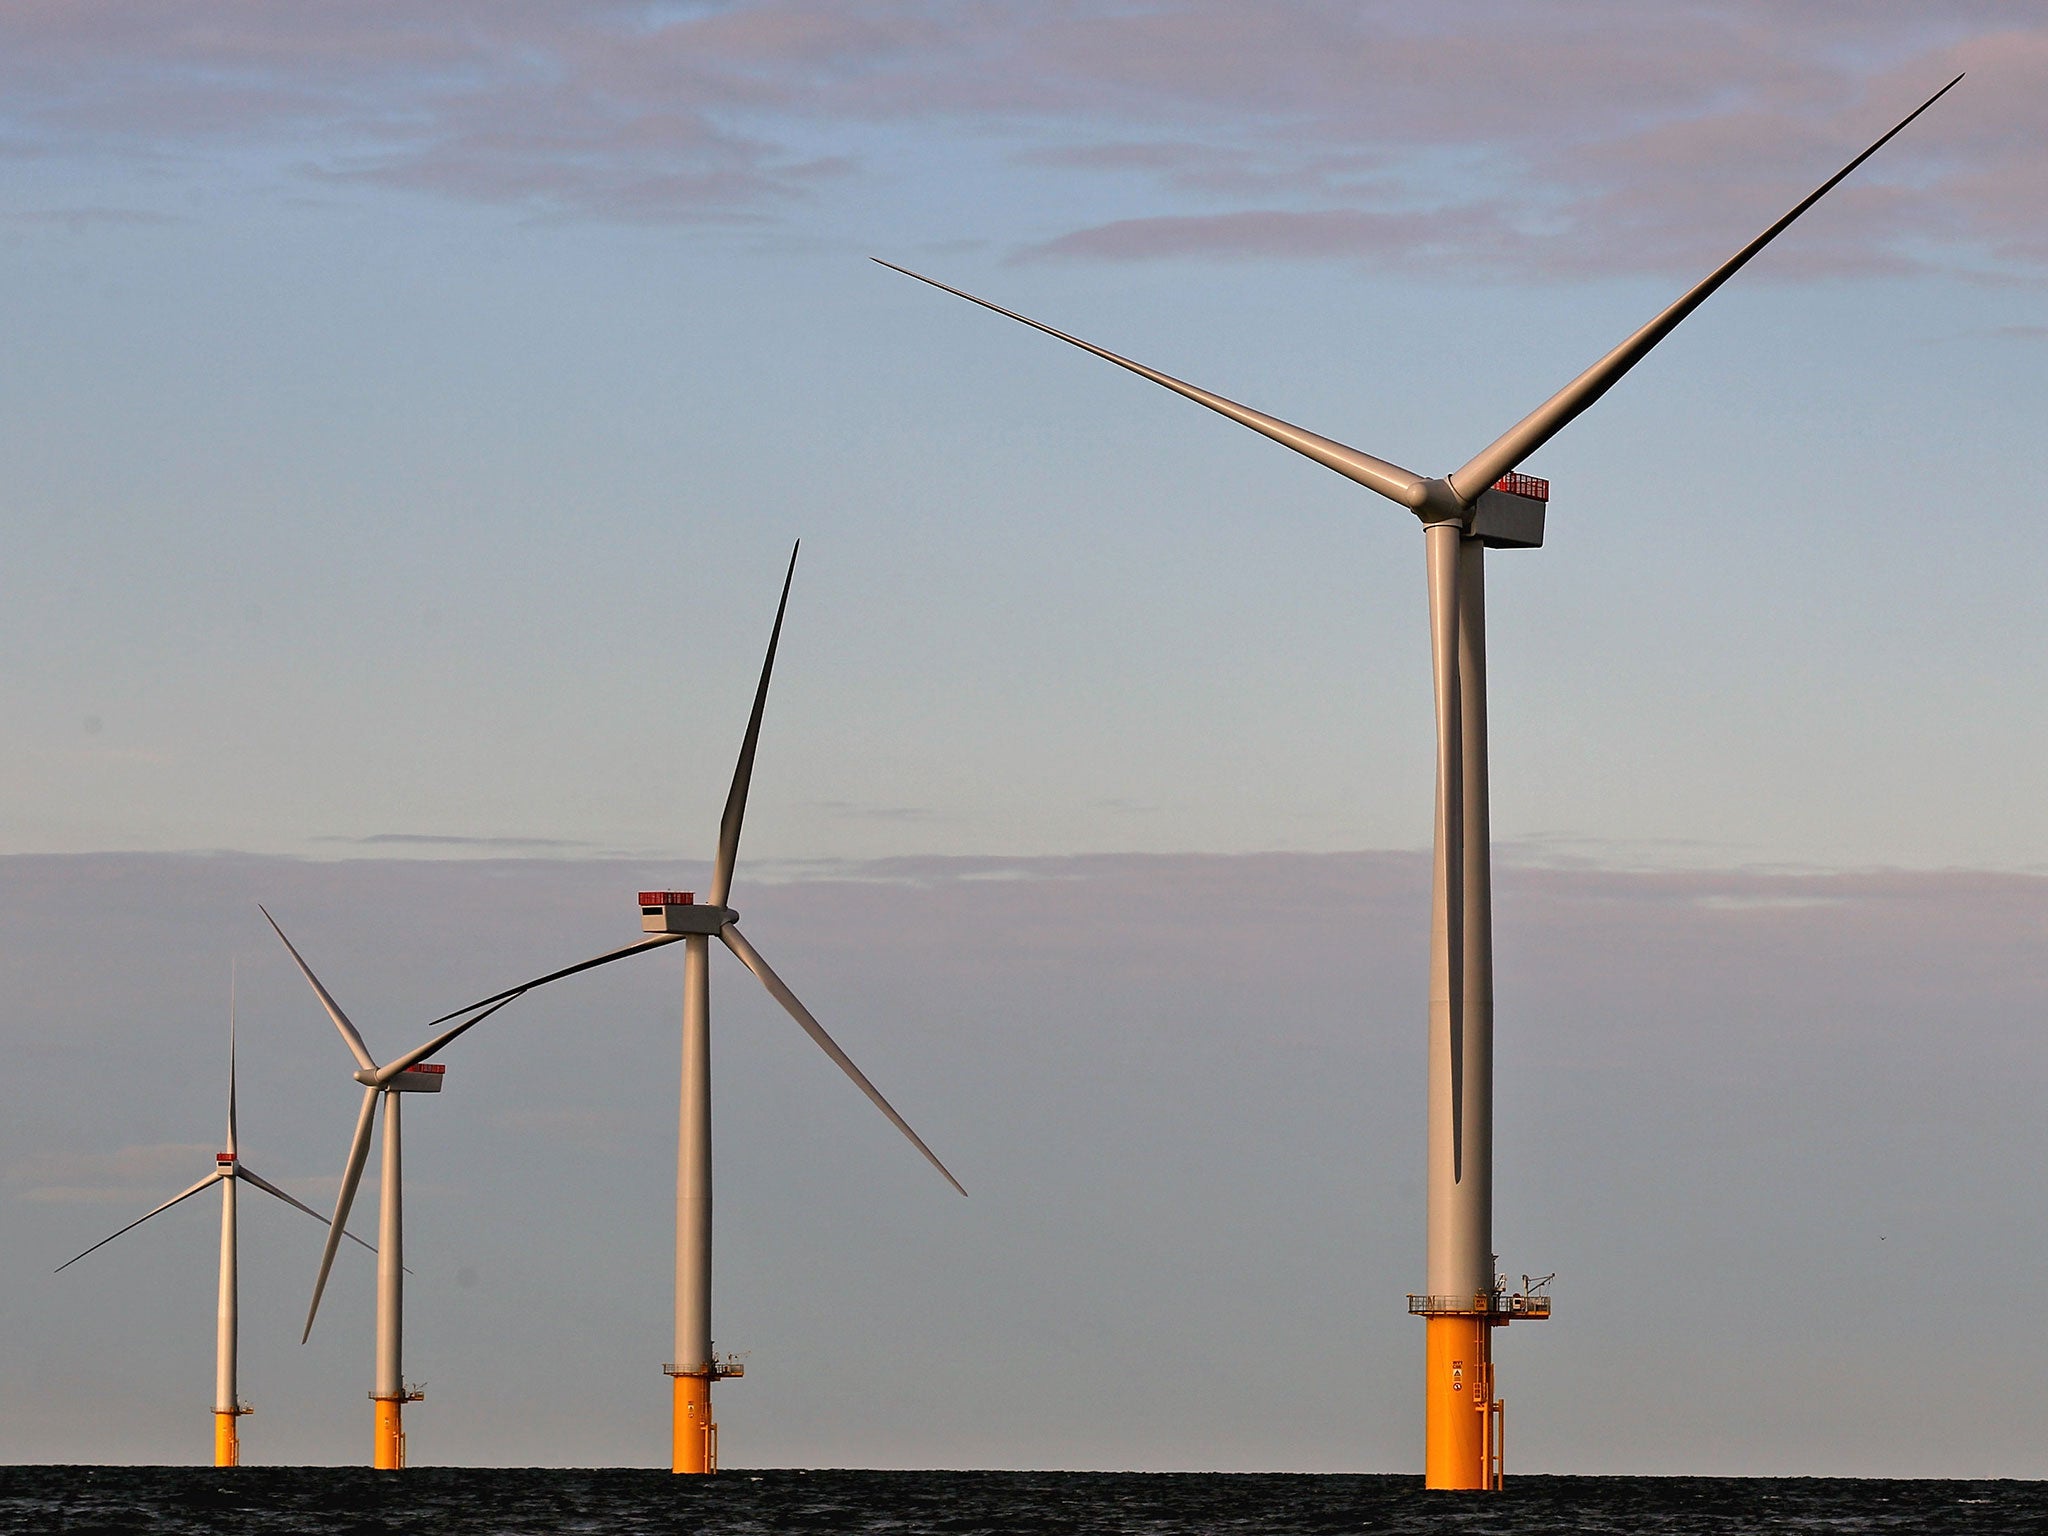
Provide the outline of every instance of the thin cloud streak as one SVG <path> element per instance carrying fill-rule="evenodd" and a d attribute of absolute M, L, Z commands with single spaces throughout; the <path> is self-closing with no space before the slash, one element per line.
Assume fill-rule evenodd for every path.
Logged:
<path fill-rule="evenodd" d="M 1478 248 L 1506 245 L 1506 230 L 1478 236 L 1469 223 L 1462 224 L 1451 245 L 1431 244 L 1428 219 L 1356 210 L 1293 211 L 1277 209 L 1256 209 L 1220 214 L 1163 216 L 1120 220 L 1071 232 L 1014 254 L 1013 262 L 1059 259 L 1138 261 L 1193 257 L 1228 260 L 1368 260 L 1422 268 L 1451 257 L 1472 261 Z"/>
<path fill-rule="evenodd" d="M 367 846 L 471 847 L 508 850 L 550 848 L 589 850 L 592 846 L 587 840 L 515 835 L 474 835 L 388 832 L 361 836 L 325 835 L 314 840 L 320 842 Z"/>
<path fill-rule="evenodd" d="M 156 1143 L 126 1146 L 108 1152 L 34 1153 L 14 1160 L 5 1176 L 18 1198 L 39 1203 L 132 1203 L 164 1200 L 203 1175 L 218 1146 L 198 1143 Z"/>
<path fill-rule="evenodd" d="M 107 207 L 75 207 L 17 211 L 0 217 L 0 222 L 22 227 L 57 226 L 75 233 L 97 226 L 153 227 L 181 222 L 177 217 L 154 210 Z M 97 732 L 97 725 L 88 725 L 88 732 Z"/>
<path fill-rule="evenodd" d="M 842 800 L 818 800 L 811 802 L 814 808 L 836 817 L 868 821 L 891 822 L 927 821 L 933 819 L 935 813 L 931 807 L 880 804 Z"/>

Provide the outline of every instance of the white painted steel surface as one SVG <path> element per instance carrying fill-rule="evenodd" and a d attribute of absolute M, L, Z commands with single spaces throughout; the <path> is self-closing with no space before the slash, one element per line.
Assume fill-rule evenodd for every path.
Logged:
<path fill-rule="evenodd" d="M 1631 335 L 1448 477 L 1453 489 L 1467 504 L 1524 460 L 1602 396 L 1690 314 L 1785 229 L 1963 79 L 1958 75 L 1691 289 Z"/>
<path fill-rule="evenodd" d="M 707 1369 L 712 1365 L 711 1309 L 713 1217 L 710 1071 L 709 938 L 696 935 L 685 940 L 677 1178 L 673 1364 L 684 1374 Z"/>
<path fill-rule="evenodd" d="M 232 1176 L 238 1156 L 236 1046 L 237 1042 L 236 967 L 231 963 L 229 1082 L 225 1171 L 220 1180 L 222 1192 L 222 1213 L 217 1300 L 217 1324 L 215 1412 L 239 1413 L 237 1373 L 238 1337 L 238 1220 L 236 1179 Z M 224 1171 L 217 1160 L 216 1172 Z"/>
<path fill-rule="evenodd" d="M 1490 1290 L 1494 1276 L 1492 1237 L 1493 1121 L 1493 979 L 1490 844 L 1490 788 L 1488 775 L 1484 600 L 1485 545 L 1474 537 L 1459 541 L 1457 630 L 1460 823 L 1460 959 L 1456 1051 L 1463 1093 L 1459 1178 L 1441 1202 L 1431 1201 L 1431 1224 L 1446 1229 L 1447 1271 L 1470 1281 L 1472 1290 Z"/>
<path fill-rule="evenodd" d="M 237 1388 L 238 1320 L 237 1181 L 230 1175 L 221 1177 L 222 1208 L 217 1305 L 216 1376 L 214 1411 L 238 1414 L 240 1407 Z"/>
<path fill-rule="evenodd" d="M 394 1091 L 383 1093 L 383 1131 L 380 1173 L 380 1199 L 375 1328 L 374 1396 L 380 1399 L 402 1399 L 403 1279 L 403 1194 L 401 1128 L 402 1095 Z"/>
<path fill-rule="evenodd" d="M 1416 473 L 1189 383 L 942 282 L 880 258 L 870 258 L 878 264 L 936 287 L 1076 346 L 1223 415 L 1404 506 L 1420 510 L 1427 495 L 1427 482 Z"/>
<path fill-rule="evenodd" d="M 342 1177 L 335 1209 L 330 1221 L 329 1239 L 324 1250 L 301 1342 L 308 1338 L 322 1298 L 337 1244 L 336 1234 L 345 1230 L 362 1170 L 366 1162 L 381 1094 L 376 1087 L 365 1088 Z"/>
<path fill-rule="evenodd" d="M 1473 1294 L 1491 1288 L 1491 1084 L 1490 929 L 1484 741 L 1483 624 L 1482 547 L 1449 522 L 1428 528 L 1425 545 L 1438 751 L 1431 917 L 1426 1255 L 1430 1292 Z"/>

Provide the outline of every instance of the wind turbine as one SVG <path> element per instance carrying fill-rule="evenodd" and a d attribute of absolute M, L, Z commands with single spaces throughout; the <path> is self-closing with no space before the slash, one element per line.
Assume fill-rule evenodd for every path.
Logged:
<path fill-rule="evenodd" d="M 380 1100 L 383 1104 L 376 1315 L 373 1467 L 394 1470 L 406 1465 L 402 1410 L 404 1403 L 422 1399 L 423 1392 L 404 1383 L 402 1368 L 403 1298 L 402 1185 L 400 1093 L 441 1092 L 445 1066 L 429 1059 L 453 1040 L 517 997 L 522 988 L 492 1000 L 455 1026 L 379 1066 L 356 1029 L 266 909 L 259 907 L 303 974 L 359 1066 L 352 1077 L 365 1089 L 302 1339 L 308 1339 L 365 1163 Z"/>
<path fill-rule="evenodd" d="M 538 986 L 677 941 L 685 946 L 676 1218 L 675 1353 L 664 1369 L 672 1379 L 672 1471 L 706 1475 L 716 1470 L 717 1434 L 709 1396 L 713 1381 L 744 1374 L 738 1361 L 715 1354 L 710 1324 L 712 1232 L 709 941 L 715 936 L 752 972 L 770 994 L 950 1184 L 964 1196 L 967 1191 L 829 1035 L 737 927 L 738 912 L 728 905 L 760 729 L 796 559 L 794 547 L 753 704 L 721 823 L 708 902 L 697 904 L 691 891 L 644 891 L 639 894 L 643 931 L 650 937 L 485 998 L 445 1018 L 502 1003 Z"/>
<path fill-rule="evenodd" d="M 236 1022 L 232 971 L 227 1133 L 225 1149 L 216 1155 L 214 1169 L 197 1183 L 58 1267 L 58 1273 L 153 1217 L 216 1184 L 221 1188 L 222 1206 L 217 1315 L 214 1464 L 221 1467 L 239 1466 L 238 1417 L 253 1411 L 239 1400 L 237 1385 L 238 1341 L 238 1232 L 237 1187 L 243 1180 L 326 1225 L 328 1219 L 266 1180 L 240 1161 L 236 1117 Z M 363 1247 L 370 1247 L 352 1234 L 346 1234 Z"/>
<path fill-rule="evenodd" d="M 893 263 L 879 263 L 1080 348 L 1228 417 L 1412 511 L 1424 525 L 1437 739 L 1436 801 L 1430 958 L 1427 1291 L 1409 1297 L 1409 1310 L 1426 1318 L 1426 1484 L 1435 1489 L 1500 1487 L 1502 1414 L 1493 1371 L 1490 1330 L 1514 1319 L 1548 1317 L 1548 1297 L 1508 1294 L 1496 1275 L 1492 1245 L 1493 1018 L 1489 812 L 1486 741 L 1483 551 L 1541 546 L 1549 482 L 1515 473 L 1524 460 L 1595 402 L 1696 308 L 1796 219 L 1962 79 L 1959 75 L 1686 293 L 1459 468 L 1442 477 L 1427 477 L 1245 406 Z"/>

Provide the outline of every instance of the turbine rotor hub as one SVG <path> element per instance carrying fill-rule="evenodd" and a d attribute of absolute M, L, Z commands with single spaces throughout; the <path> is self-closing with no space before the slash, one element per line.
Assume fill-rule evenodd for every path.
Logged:
<path fill-rule="evenodd" d="M 1427 526 L 1448 522 L 1467 523 L 1471 508 L 1459 496 L 1447 478 L 1434 477 L 1424 481 L 1412 509 L 1420 520 Z"/>

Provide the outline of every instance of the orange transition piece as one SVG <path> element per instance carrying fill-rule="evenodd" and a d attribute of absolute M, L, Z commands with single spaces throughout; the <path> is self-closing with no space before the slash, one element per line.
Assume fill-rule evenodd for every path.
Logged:
<path fill-rule="evenodd" d="M 375 1434 L 372 1465 L 379 1470 L 396 1470 L 405 1467 L 405 1440 L 401 1416 L 404 1398 L 376 1398 Z"/>
<path fill-rule="evenodd" d="M 744 1377 L 744 1364 L 734 1356 L 714 1357 L 702 1367 L 682 1368 L 670 1363 L 662 1368 L 673 1380 L 672 1444 L 672 1471 L 677 1474 L 708 1475 L 717 1471 L 718 1433 L 711 1409 L 711 1386 L 717 1380 Z"/>
<path fill-rule="evenodd" d="M 1481 1491 L 1501 1487 L 1500 1449 L 1498 1431 L 1501 1405 L 1494 1399 L 1491 1351 L 1492 1321 L 1487 1315 L 1433 1315 L 1426 1318 L 1426 1488 Z"/>
<path fill-rule="evenodd" d="M 673 1430 L 672 1471 L 677 1474 L 708 1475 L 716 1470 L 717 1429 L 711 1415 L 710 1393 L 712 1374 L 708 1371 L 702 1374 L 673 1374 Z"/>
<path fill-rule="evenodd" d="M 215 1411 L 215 1433 L 214 1442 L 216 1467 L 234 1467 L 239 1465 L 239 1443 L 237 1421 L 243 1410 Z"/>
<path fill-rule="evenodd" d="M 1552 1298 L 1532 1292 L 1549 1282 L 1548 1276 L 1531 1289 L 1509 1295 L 1504 1287 L 1463 1297 L 1410 1294 L 1409 1312 L 1423 1317 L 1427 1328 L 1425 1356 L 1425 1487 L 1449 1490 L 1497 1490 L 1504 1485 L 1504 1402 L 1499 1398 L 1491 1351 L 1492 1330 L 1517 1321 L 1543 1321 L 1551 1316 Z"/>

